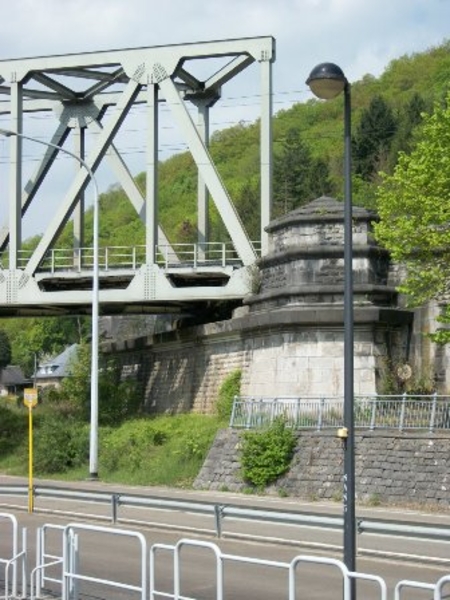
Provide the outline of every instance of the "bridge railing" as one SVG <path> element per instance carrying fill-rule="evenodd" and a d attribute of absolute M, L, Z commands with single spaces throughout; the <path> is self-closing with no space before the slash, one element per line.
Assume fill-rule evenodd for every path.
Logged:
<path fill-rule="evenodd" d="M 340 397 L 235 397 L 230 423 L 232 428 L 260 428 L 268 426 L 278 417 L 283 417 L 288 425 L 296 429 L 315 429 L 336 428 L 343 425 L 344 398 Z M 354 401 L 354 423 L 356 428 L 375 429 L 426 429 L 431 432 L 437 429 L 450 429 L 450 397 L 436 395 L 387 395 L 355 396 Z"/>
<path fill-rule="evenodd" d="M 238 256 L 231 241 L 226 243 L 208 243 L 202 244 L 182 243 L 171 245 L 159 245 L 157 249 L 157 261 L 158 265 L 166 269 L 173 267 L 186 266 L 195 268 L 201 266 L 218 266 L 225 267 L 228 265 L 240 265 L 241 261 Z"/>
<path fill-rule="evenodd" d="M 80 272 L 84 270 L 92 270 L 94 265 L 94 252 L 92 247 L 83 247 L 78 249 L 60 248 L 50 249 L 45 255 L 39 266 L 38 271 L 42 273 L 73 272 Z M 115 269 L 135 270 L 145 263 L 145 246 L 109 246 L 99 248 L 98 256 L 99 268 L 104 271 Z M 20 250 L 18 257 L 18 267 L 24 270 L 33 253 L 33 250 Z M 2 262 L 5 269 L 7 262 L 7 259 Z"/>
<path fill-rule="evenodd" d="M 158 245 L 156 249 L 156 263 L 165 270 L 180 267 L 199 268 L 213 266 L 225 267 L 230 266 L 240 266 L 242 262 L 237 254 L 232 242 L 211 242 L 202 244 L 192 243 L 181 243 L 169 245 Z M 79 272 L 92 269 L 94 264 L 94 254 L 93 247 L 82 247 L 77 249 L 71 248 L 55 248 L 48 251 L 41 262 L 38 271 L 53 273 L 68 271 L 73 272 Z M 100 247 L 98 253 L 99 268 L 103 271 L 107 271 L 121 269 L 135 271 L 146 263 L 146 247 L 142 245 L 135 245 L 131 246 L 112 246 Z M 23 270 L 33 254 L 33 250 L 27 250 L 23 249 L 18 252 L 18 267 Z M 8 269 L 9 260 L 6 252 L 0 256 L 0 268 Z M 256 254 L 260 255 L 260 242 L 252 242 Z"/>

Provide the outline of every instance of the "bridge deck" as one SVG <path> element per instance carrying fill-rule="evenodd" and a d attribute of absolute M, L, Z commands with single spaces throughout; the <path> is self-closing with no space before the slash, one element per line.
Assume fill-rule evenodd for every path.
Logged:
<path fill-rule="evenodd" d="M 99 303 L 103 314 L 140 313 L 194 312 L 207 303 L 240 300 L 251 291 L 251 279 L 248 267 L 244 267 L 234 252 L 232 245 L 223 243 L 200 248 L 198 244 L 183 244 L 158 248 L 156 265 L 146 263 L 145 248 L 141 246 L 119 247 L 104 247 L 99 250 L 98 265 Z M 3 257 L 3 263 L 0 269 L 0 316 L 82 314 L 89 314 L 92 306 L 92 293 L 94 281 L 94 258 L 92 248 L 83 248 L 76 251 L 69 249 L 53 249 L 46 254 L 36 273 L 30 276 L 27 272 L 27 259 L 31 252 L 21 251 L 18 270 L 8 270 L 7 255 Z"/>

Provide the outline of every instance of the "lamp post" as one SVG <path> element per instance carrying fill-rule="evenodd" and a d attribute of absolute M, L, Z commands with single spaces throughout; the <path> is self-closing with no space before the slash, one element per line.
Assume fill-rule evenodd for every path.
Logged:
<path fill-rule="evenodd" d="M 42 145 L 56 149 L 72 157 L 76 160 L 85 168 L 89 175 L 94 187 L 93 216 L 93 263 L 92 296 L 91 369 L 91 399 L 90 432 L 89 475 L 90 479 L 98 479 L 98 473 L 98 366 L 99 344 L 98 324 L 99 318 L 99 190 L 96 178 L 90 166 L 81 158 L 74 153 L 58 145 L 32 137 L 16 131 L 0 128 L 0 134 L 7 137 L 14 136 L 28 140 Z"/>
<path fill-rule="evenodd" d="M 341 430 L 344 447 L 343 506 L 344 530 L 344 562 L 349 570 L 355 571 L 356 540 L 355 523 L 355 457 L 354 434 L 354 366 L 353 297 L 353 269 L 352 216 L 351 159 L 351 98 L 350 85 L 340 67 L 332 63 L 321 63 L 312 70 L 306 82 L 314 94 L 321 99 L 333 99 L 344 91 L 344 178 L 345 182 L 344 205 L 344 429 Z"/>

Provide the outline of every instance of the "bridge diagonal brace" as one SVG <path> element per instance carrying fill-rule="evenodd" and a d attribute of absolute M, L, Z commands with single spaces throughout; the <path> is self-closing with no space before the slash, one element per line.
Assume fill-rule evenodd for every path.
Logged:
<path fill-rule="evenodd" d="M 252 64 L 253 64 L 255 59 L 250 56 L 242 55 L 237 57 L 236 57 L 226 65 L 205 81 L 205 90 L 216 89 L 220 87 L 224 84 L 229 81 Z"/>
<path fill-rule="evenodd" d="M 41 161 L 32 177 L 28 181 L 24 188 L 21 201 L 21 207 L 22 217 L 26 212 L 36 193 L 46 176 L 56 158 L 58 152 L 55 148 L 47 147 Z M 53 135 L 50 141 L 51 143 L 59 146 L 63 145 L 70 132 L 70 128 L 65 124 L 61 123 Z M 4 228 L 0 233 L 0 251 L 4 251 L 9 239 L 9 232 L 8 228 Z"/>
<path fill-rule="evenodd" d="M 25 269 L 28 275 L 34 275 L 40 263 L 69 218 L 74 207 L 78 201 L 80 195 L 88 185 L 90 179 L 89 172 L 84 168 L 78 170 L 70 188 L 34 252 Z M 130 80 L 121 97 L 113 116 L 102 131 L 97 142 L 90 155 L 85 161 L 92 171 L 96 170 L 104 156 L 106 151 L 124 120 L 137 95 L 140 91 L 141 85 L 137 82 Z"/>
<path fill-rule="evenodd" d="M 106 157 L 119 181 L 141 220 L 145 223 L 145 202 L 142 194 L 127 166 L 113 143 L 111 143 L 106 153 Z M 172 255 L 176 255 L 174 249 L 170 247 L 169 241 L 162 227 L 158 225 L 158 243 L 168 248 Z M 90 128 L 95 128 L 98 132 L 103 131 L 103 126 L 97 119 L 90 124 Z"/>
<path fill-rule="evenodd" d="M 124 72 L 123 68 L 119 68 L 107 79 L 103 78 L 87 90 L 86 91 L 83 96 L 84 100 L 94 99 L 96 95 L 101 93 L 116 82 L 121 80 L 124 76 Z"/>
<path fill-rule="evenodd" d="M 212 158 L 203 141 L 174 83 L 161 65 L 154 65 L 154 76 L 168 104 L 184 135 L 193 158 L 217 208 L 233 242 L 236 250 L 244 265 L 249 265 L 255 262 L 256 255 L 237 212 L 214 164 Z"/>
<path fill-rule="evenodd" d="M 38 83 L 52 90 L 61 96 L 61 100 L 76 100 L 77 94 L 73 90 L 51 78 L 47 74 L 41 73 L 36 72 L 32 74 L 32 78 Z"/>

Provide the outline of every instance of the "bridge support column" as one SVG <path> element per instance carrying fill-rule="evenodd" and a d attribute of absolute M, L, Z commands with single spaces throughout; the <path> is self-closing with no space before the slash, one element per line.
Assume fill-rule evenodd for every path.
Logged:
<path fill-rule="evenodd" d="M 147 158 L 146 191 L 145 217 L 146 233 L 146 264 L 156 264 L 156 249 L 158 241 L 158 208 L 157 204 L 158 190 L 158 85 L 148 82 L 147 89 L 148 123 Z"/>
<path fill-rule="evenodd" d="M 78 202 L 74 210 L 73 228 L 74 234 L 73 244 L 74 254 L 74 268 L 81 268 L 82 264 L 82 249 L 85 243 L 84 234 L 84 221 L 85 199 L 85 194 L 84 189 L 79 193 Z M 85 127 L 79 127 L 74 130 L 74 151 L 81 159 L 85 159 Z M 84 167 L 77 165 L 79 169 Z"/>
<path fill-rule="evenodd" d="M 272 203 L 272 145 L 272 62 L 273 58 L 268 56 L 263 51 L 260 63 L 261 67 L 261 113 L 260 134 L 261 138 L 260 147 L 261 195 L 261 256 L 267 254 L 269 247 L 269 235 L 265 230 L 271 221 Z"/>
<path fill-rule="evenodd" d="M 22 235 L 21 226 L 22 177 L 22 154 L 23 140 L 16 136 L 10 138 L 10 176 L 9 199 L 9 229 L 10 233 L 9 242 L 9 266 L 10 270 L 14 270 L 18 268 L 18 254 L 21 247 L 21 239 Z M 22 99 L 22 86 L 20 82 L 12 81 L 10 90 L 11 122 L 11 127 L 12 131 L 22 132 L 23 114 Z M 13 74 L 11 79 L 15 79 L 15 74 Z"/>

